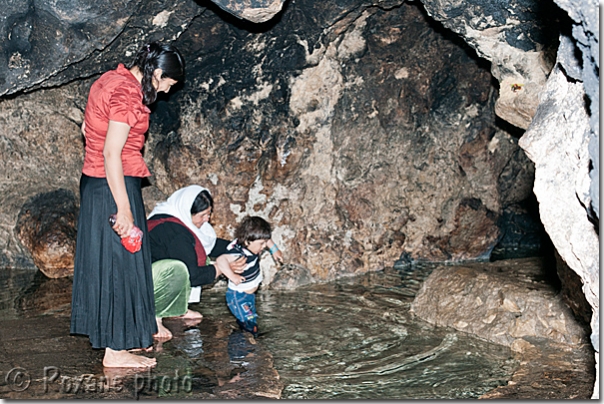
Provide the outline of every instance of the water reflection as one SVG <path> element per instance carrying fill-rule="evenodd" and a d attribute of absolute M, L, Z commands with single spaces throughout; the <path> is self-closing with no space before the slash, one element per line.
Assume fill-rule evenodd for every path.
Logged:
<path fill-rule="evenodd" d="M 0 272 L 0 320 L 13 319 L 47 314 L 58 315 L 69 315 L 71 302 L 72 277 L 65 278 L 49 279 L 39 271 L 28 269 L 2 268 Z"/>

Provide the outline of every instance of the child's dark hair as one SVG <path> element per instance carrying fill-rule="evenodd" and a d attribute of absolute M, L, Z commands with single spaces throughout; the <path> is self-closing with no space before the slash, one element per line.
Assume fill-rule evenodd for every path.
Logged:
<path fill-rule="evenodd" d="M 213 208 L 213 199 L 208 190 L 202 190 L 196 197 L 191 207 L 191 214 L 193 215 L 203 211 L 209 208 Z"/>
<path fill-rule="evenodd" d="M 235 237 L 240 245 L 247 246 L 247 244 L 257 240 L 269 240 L 271 237 L 271 226 L 267 221 L 260 217 L 256 216 L 248 216 L 244 218 L 235 231 Z"/>
<path fill-rule="evenodd" d="M 164 44 L 157 42 L 153 42 L 143 46 L 138 53 L 129 69 L 135 66 L 138 67 L 143 76 L 141 84 L 143 95 L 143 104 L 148 106 L 156 100 L 157 96 L 157 92 L 152 84 L 153 72 L 157 69 L 161 69 L 162 73 L 161 78 L 168 78 L 181 82 L 184 78 L 184 59 L 178 50 L 170 44 Z"/>

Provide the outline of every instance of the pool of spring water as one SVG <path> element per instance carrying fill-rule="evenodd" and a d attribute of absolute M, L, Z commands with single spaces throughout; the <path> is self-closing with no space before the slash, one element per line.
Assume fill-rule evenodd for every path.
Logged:
<path fill-rule="evenodd" d="M 289 291 L 262 290 L 257 296 L 260 332 L 258 340 L 273 355 L 274 365 L 284 385 L 282 399 L 473 399 L 498 386 L 506 384 L 517 365 L 513 359 L 509 348 L 493 344 L 454 330 L 434 326 L 416 318 L 410 312 L 411 303 L 423 280 L 427 278 L 434 266 L 430 263 L 397 270 L 392 268 L 322 284 L 316 284 Z M 204 315 L 230 315 L 224 307 L 223 294 L 205 293 Z"/>
<path fill-rule="evenodd" d="M 257 296 L 260 334 L 254 342 L 272 355 L 272 363 L 283 386 L 280 397 L 286 399 L 472 399 L 499 386 L 506 384 L 517 365 L 508 349 L 447 328 L 436 327 L 414 317 L 410 310 L 411 303 L 422 282 L 434 268 L 433 264 L 418 265 L 401 269 L 392 268 L 326 283 L 309 285 L 292 291 L 260 290 Z M 216 321 L 235 322 L 224 303 L 224 290 L 216 287 L 204 290 L 201 304 L 191 306 L 204 314 L 204 319 L 198 326 L 187 329 L 165 344 L 163 351 L 157 353 L 158 366 L 153 372 L 171 374 L 177 368 L 187 369 L 188 373 L 209 382 L 200 387 L 211 393 L 214 377 L 208 371 L 217 358 L 250 373 L 253 367 L 246 368 L 246 352 L 250 351 L 249 339 L 243 338 L 240 332 L 216 332 Z M 0 270 L 0 321 L 52 316 L 64 322 L 67 330 L 71 296 L 71 278 L 48 279 L 36 271 Z M 184 398 L 192 395 L 167 395 L 167 398 Z M 255 367 L 258 379 L 266 376 Z M 227 379 L 232 371 L 225 369 Z M 83 371 L 99 372 L 96 368 Z"/>

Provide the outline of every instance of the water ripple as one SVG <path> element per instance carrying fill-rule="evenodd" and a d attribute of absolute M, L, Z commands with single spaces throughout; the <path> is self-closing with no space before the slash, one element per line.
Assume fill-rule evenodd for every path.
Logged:
<path fill-rule="evenodd" d="M 307 286 L 293 291 L 261 291 L 258 296 L 261 332 L 266 332 L 259 340 L 272 353 L 275 367 L 285 385 L 282 399 L 353 399 L 474 398 L 502 384 L 506 384 L 516 365 L 508 348 L 486 342 L 453 330 L 434 326 L 416 318 L 408 311 L 413 297 L 431 270 L 430 265 L 404 272 L 392 270 L 339 280 L 333 283 Z"/>

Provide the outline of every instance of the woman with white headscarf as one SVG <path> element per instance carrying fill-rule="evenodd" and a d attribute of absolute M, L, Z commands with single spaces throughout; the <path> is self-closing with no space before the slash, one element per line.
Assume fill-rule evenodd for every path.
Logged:
<path fill-rule="evenodd" d="M 192 185 L 177 190 L 164 202 L 158 203 L 149 216 L 147 222 L 149 233 L 153 278 L 157 328 L 156 339 L 165 340 L 172 338 L 172 333 L 161 323 L 164 317 L 178 317 L 197 322 L 201 321 L 202 314 L 188 309 L 188 303 L 200 302 L 201 286 L 213 283 L 221 275 L 226 275 L 229 279 L 245 269 L 245 257 L 234 262 L 230 267 L 231 273 L 224 273 L 208 262 L 208 257 L 217 257 L 225 252 L 229 241 L 217 238 L 215 231 L 209 221 L 213 207 L 213 198 L 208 190 L 198 185 Z"/>

